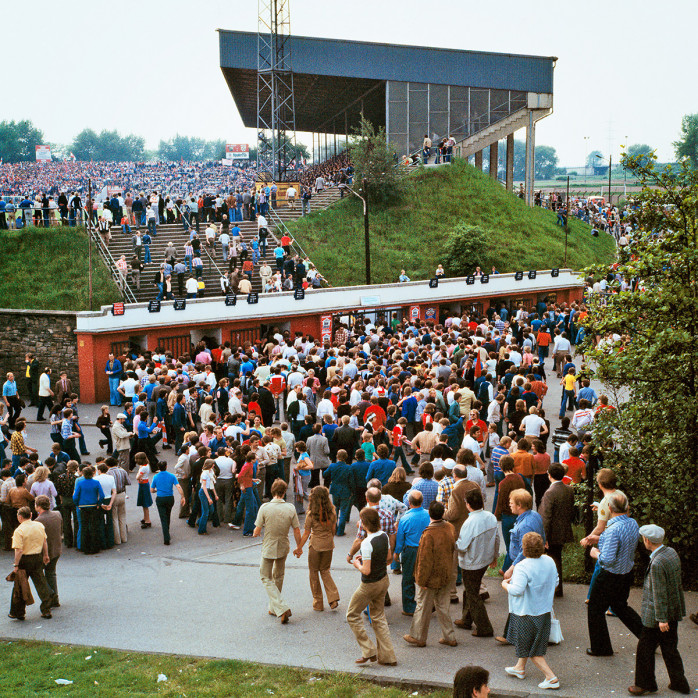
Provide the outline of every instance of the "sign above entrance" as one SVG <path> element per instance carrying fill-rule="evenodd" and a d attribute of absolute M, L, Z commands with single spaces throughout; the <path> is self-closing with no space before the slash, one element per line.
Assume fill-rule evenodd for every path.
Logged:
<path fill-rule="evenodd" d="M 373 296 L 361 296 L 361 306 L 376 306 L 381 304 L 380 296 L 375 295 Z"/>

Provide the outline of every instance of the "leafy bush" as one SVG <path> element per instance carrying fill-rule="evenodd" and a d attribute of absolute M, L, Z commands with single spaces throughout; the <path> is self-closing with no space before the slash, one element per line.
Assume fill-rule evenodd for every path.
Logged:
<path fill-rule="evenodd" d="M 465 276 L 473 273 L 478 265 L 485 270 L 489 268 L 487 256 L 488 252 L 488 239 L 491 239 L 491 232 L 480 226 L 459 223 L 449 234 L 445 244 L 444 268 L 449 276 Z"/>

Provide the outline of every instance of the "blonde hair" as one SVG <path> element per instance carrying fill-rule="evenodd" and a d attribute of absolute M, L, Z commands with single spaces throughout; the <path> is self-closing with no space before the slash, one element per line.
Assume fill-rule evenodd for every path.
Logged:
<path fill-rule="evenodd" d="M 523 489 L 516 489 L 511 492 L 509 496 L 512 501 L 519 507 L 529 510 L 532 508 L 533 500 L 532 496 L 527 490 Z"/>
<path fill-rule="evenodd" d="M 50 473 L 48 466 L 40 466 L 35 470 L 34 475 L 34 482 L 44 482 L 48 477 Z"/>

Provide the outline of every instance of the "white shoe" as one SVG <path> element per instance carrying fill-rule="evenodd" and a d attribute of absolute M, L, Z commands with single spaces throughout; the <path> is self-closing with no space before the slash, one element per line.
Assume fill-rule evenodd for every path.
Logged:
<path fill-rule="evenodd" d="M 233 524 L 229 524 L 230 528 L 234 530 L 240 530 L 241 527 Z"/>
<path fill-rule="evenodd" d="M 555 690 L 560 688 L 559 681 L 557 677 L 553 677 L 552 679 L 546 679 L 542 682 L 538 684 L 538 687 L 542 689 L 551 689 Z"/>
<path fill-rule="evenodd" d="M 514 676 L 519 679 L 523 680 L 525 677 L 525 671 L 521 671 L 513 667 L 505 667 L 505 672 L 510 675 Z"/>

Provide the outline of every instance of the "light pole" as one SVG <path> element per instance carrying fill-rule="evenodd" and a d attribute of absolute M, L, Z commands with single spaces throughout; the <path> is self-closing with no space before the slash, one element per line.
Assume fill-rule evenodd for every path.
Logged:
<path fill-rule="evenodd" d="M 584 183 L 586 189 L 587 181 L 587 174 L 588 164 L 586 160 L 585 159 L 584 170 L 585 178 Z M 587 141 L 589 141 L 591 137 L 587 136 L 584 136 L 585 146 L 585 152 L 588 148 Z"/>
<path fill-rule="evenodd" d="M 612 205 L 611 198 L 611 182 L 612 160 L 612 155 L 609 155 L 609 166 L 608 189 L 608 202 L 610 207 Z M 596 157 L 603 160 L 604 159 L 601 155 L 596 155 Z"/>
<path fill-rule="evenodd" d="M 365 250 L 365 266 L 366 284 L 371 286 L 370 253 L 369 218 L 368 215 L 368 202 L 367 179 L 363 177 L 362 182 L 362 188 L 363 196 L 358 193 L 352 188 L 346 187 L 346 191 L 350 192 L 363 201 Z"/>
<path fill-rule="evenodd" d="M 627 170 L 625 166 L 623 167 L 624 175 L 624 198 L 627 202 Z M 627 157 L 627 142 L 628 138 L 626 134 L 625 139 L 625 146 L 624 151 Z"/>

